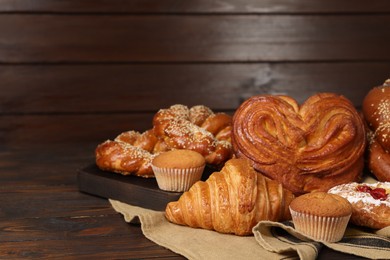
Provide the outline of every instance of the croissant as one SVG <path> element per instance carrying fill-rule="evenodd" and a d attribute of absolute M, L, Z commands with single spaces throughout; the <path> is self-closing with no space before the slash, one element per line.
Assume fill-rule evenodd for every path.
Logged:
<path fill-rule="evenodd" d="M 368 167 L 379 181 L 388 182 L 390 181 L 390 107 L 390 80 L 389 78 L 382 86 L 376 87 L 370 90 L 364 98 L 362 108 L 364 116 L 368 126 L 369 132 Z"/>
<path fill-rule="evenodd" d="M 191 227 L 212 230 L 222 233 L 229 233 L 241 236 L 252 234 L 252 229 L 259 221 L 264 220 L 278 221 L 287 220 L 291 218 L 288 207 L 294 196 L 291 192 L 283 188 L 282 185 L 256 172 L 250 165 L 249 161 L 244 159 L 230 159 L 225 164 L 221 171 L 212 173 L 205 182 L 201 181 L 196 182 L 190 189 L 182 194 L 178 201 L 168 203 L 165 211 L 165 215 L 168 221 L 181 225 L 186 225 Z"/>
<path fill-rule="evenodd" d="M 343 96 L 331 93 L 318 93 L 305 101 L 300 107 L 293 98 L 286 96 L 260 95 L 252 97 L 242 103 L 233 116 L 232 142 L 234 151 L 237 157 L 249 159 L 255 169 L 272 179 L 279 181 L 285 187 L 297 195 L 313 191 L 326 191 L 330 188 L 339 184 L 346 183 L 359 180 L 363 169 L 366 138 L 363 120 L 351 102 Z"/>

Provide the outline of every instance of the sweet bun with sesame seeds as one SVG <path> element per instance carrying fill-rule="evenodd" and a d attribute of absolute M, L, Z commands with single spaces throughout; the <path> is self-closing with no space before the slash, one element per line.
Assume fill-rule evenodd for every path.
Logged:
<path fill-rule="evenodd" d="M 151 163 L 156 154 L 169 150 L 165 143 L 155 136 L 151 129 L 141 133 L 133 130 L 124 132 L 120 134 L 113 140 L 107 140 L 97 146 L 95 150 L 96 165 L 102 170 L 123 174 L 121 175 L 134 175 L 147 178 L 155 176 L 152 170 Z"/>
<path fill-rule="evenodd" d="M 369 143 L 368 150 L 368 167 L 372 173 L 380 181 L 390 181 L 390 79 L 387 79 L 383 84 L 383 85 L 375 87 L 368 92 L 363 101 L 362 108 L 364 117 L 367 123 L 368 131 L 368 139 Z"/>
<path fill-rule="evenodd" d="M 208 108 L 204 106 L 196 106 L 189 108 L 183 105 L 177 104 L 165 109 L 160 109 L 155 115 L 153 119 L 153 127 L 154 133 L 158 136 L 172 149 L 186 149 L 198 152 L 203 155 L 208 165 L 212 165 L 220 167 L 229 159 L 233 157 L 233 151 L 231 143 L 231 139 L 232 119 L 230 115 L 223 113 L 214 113 Z"/>
<path fill-rule="evenodd" d="M 152 168 L 152 159 L 162 152 L 178 149 L 186 149 L 195 151 L 203 155 L 207 163 L 212 166 L 221 167 L 223 163 L 232 157 L 233 153 L 230 138 L 231 127 L 232 121 L 231 116 L 225 113 L 215 113 L 209 108 L 203 105 L 194 106 L 190 108 L 181 104 L 177 104 L 165 109 L 160 109 L 154 117 L 153 124 L 153 128 L 142 133 L 131 130 L 120 134 L 113 140 L 107 140 L 97 146 L 95 150 L 96 164 L 101 170 L 109 171 L 119 173 L 123 175 L 134 175 L 147 178 L 151 177 L 155 177 Z"/>

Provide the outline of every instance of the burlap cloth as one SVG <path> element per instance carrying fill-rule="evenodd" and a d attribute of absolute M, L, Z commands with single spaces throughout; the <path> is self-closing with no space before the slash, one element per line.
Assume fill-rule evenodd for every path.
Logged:
<path fill-rule="evenodd" d="M 247 260 L 254 259 L 296 259 L 309 260 L 316 259 L 322 246 L 325 246 L 337 251 L 372 259 L 390 259 L 390 227 L 376 231 L 365 230 L 362 228 L 352 226 L 348 226 L 344 238 L 340 241 L 336 243 L 323 243 L 314 241 L 309 239 L 295 230 L 291 222 L 277 223 L 279 222 L 262 221 L 257 224 L 253 229 L 254 236 L 241 237 L 233 235 L 223 234 L 212 231 L 181 226 L 168 222 L 165 218 L 163 212 L 155 211 L 134 206 L 113 200 L 109 200 L 112 206 L 115 210 L 123 215 L 126 222 L 131 222 L 139 219 L 144 236 L 159 245 L 167 248 L 189 259 L 243 259 Z"/>

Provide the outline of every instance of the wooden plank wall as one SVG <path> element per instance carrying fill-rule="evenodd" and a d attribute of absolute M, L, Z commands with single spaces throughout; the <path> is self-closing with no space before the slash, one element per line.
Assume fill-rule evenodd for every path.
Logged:
<path fill-rule="evenodd" d="M 390 2 L 386 0 L 356 1 L 262 0 L 208 0 L 192 1 L 170 0 L 97 0 L 93 1 L 13 0 L 0 0 L 0 144 L 4 147 L 27 143 L 42 143 L 99 142 L 126 130 L 144 130 L 150 128 L 152 115 L 159 109 L 178 103 L 189 105 L 204 104 L 215 110 L 233 113 L 242 101 L 253 95 L 265 93 L 290 95 L 301 102 L 314 93 L 328 91 L 346 95 L 358 108 L 367 91 L 390 77 Z M 68 135 L 58 134 L 67 129 Z"/>

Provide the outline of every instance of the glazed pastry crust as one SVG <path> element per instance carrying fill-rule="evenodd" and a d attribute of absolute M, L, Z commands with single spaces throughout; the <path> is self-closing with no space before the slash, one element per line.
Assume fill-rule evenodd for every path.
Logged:
<path fill-rule="evenodd" d="M 369 136 L 368 163 L 369 169 L 378 180 L 383 182 L 390 181 L 390 103 L 390 78 L 382 86 L 376 87 L 370 90 L 364 99 L 362 108 L 364 117 L 367 122 Z"/>
<path fill-rule="evenodd" d="M 182 194 L 178 201 L 168 203 L 165 212 L 166 218 L 171 222 L 192 227 L 213 230 L 223 233 L 230 233 L 238 235 L 252 235 L 252 229 L 260 220 L 283 221 L 291 218 L 288 207 L 294 196 L 291 192 L 283 188 L 282 185 L 256 172 L 247 160 L 243 159 L 230 159 L 221 170 L 220 172 L 214 172 L 205 182 L 201 181 L 196 182 L 188 191 Z"/>
<path fill-rule="evenodd" d="M 260 95 L 246 100 L 237 110 L 233 118 L 232 142 L 235 153 L 238 157 L 249 159 L 255 169 L 267 176 L 278 181 L 296 194 L 301 194 L 313 191 L 327 191 L 330 187 L 340 184 L 358 180 L 362 172 L 364 160 L 363 156 L 366 143 L 366 137 L 363 121 L 351 102 L 344 97 L 331 93 L 320 93 L 310 97 L 301 107 L 292 97 L 284 96 Z"/>
<path fill-rule="evenodd" d="M 119 142 L 108 140 L 103 143 L 98 145 L 95 151 L 96 157 L 96 164 L 101 170 L 114 172 L 119 173 L 123 175 L 134 175 L 142 177 L 154 177 L 151 166 L 153 155 L 147 151 L 124 142 Z"/>
<path fill-rule="evenodd" d="M 153 158 L 160 153 L 175 149 L 187 149 L 196 151 L 203 155 L 207 163 L 214 166 L 219 167 L 227 160 L 231 158 L 233 153 L 231 142 L 231 137 L 232 119 L 230 115 L 223 113 L 215 113 L 208 107 L 201 105 L 190 107 L 178 104 L 166 109 L 162 109 L 158 111 L 154 117 L 153 124 L 153 128 L 141 133 L 133 130 L 124 132 L 120 134 L 113 140 L 107 140 L 97 146 L 95 150 L 96 163 L 99 168 L 103 170 L 119 173 L 125 175 L 134 175 L 144 177 L 154 177 L 153 171 L 151 165 Z"/>
<path fill-rule="evenodd" d="M 181 105 L 176 105 L 166 109 L 162 109 L 157 112 L 153 119 L 153 129 L 155 134 L 160 138 L 172 149 L 187 149 L 195 151 L 201 154 L 206 158 L 206 164 L 220 166 L 226 161 L 232 157 L 233 152 L 230 140 L 230 136 L 232 125 L 231 116 L 224 113 L 215 113 L 203 106 L 199 106 L 189 109 L 185 106 Z M 195 114 L 198 116 L 193 116 Z"/>

